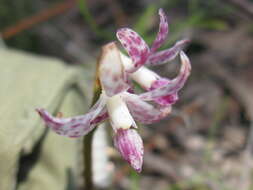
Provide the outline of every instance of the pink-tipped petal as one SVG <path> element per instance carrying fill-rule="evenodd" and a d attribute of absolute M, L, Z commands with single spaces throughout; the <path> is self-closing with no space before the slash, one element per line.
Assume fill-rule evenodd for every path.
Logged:
<path fill-rule="evenodd" d="M 124 47 L 134 63 L 132 67 L 128 68 L 128 70 L 126 70 L 128 73 L 132 73 L 138 70 L 141 66 L 145 64 L 147 60 L 150 53 L 149 47 L 148 46 L 145 42 L 137 33 L 132 30 L 128 28 L 122 28 L 117 31 L 117 35 L 116 33 L 118 39 L 121 43 L 123 47 Z"/>
<path fill-rule="evenodd" d="M 129 129 L 125 130 L 121 129 L 117 131 L 115 136 L 114 139 L 114 144 L 117 149 L 122 156 L 132 167 L 132 168 L 138 172 L 141 172 L 142 168 L 143 160 L 143 156 L 144 152 L 143 143 L 141 138 L 135 129 Z"/>
<path fill-rule="evenodd" d="M 36 110 L 44 121 L 45 125 L 52 129 L 55 132 L 60 135 L 61 135 L 74 138 L 83 136 L 87 134 L 89 132 L 99 123 L 108 118 L 108 115 L 105 108 L 105 101 L 104 97 L 101 97 L 98 101 L 91 109 L 87 114 L 80 116 L 73 117 L 69 118 L 62 118 L 54 117 L 44 109 L 38 109 Z"/>
<path fill-rule="evenodd" d="M 157 34 L 156 38 L 152 45 L 151 50 L 151 52 L 155 52 L 157 49 L 161 47 L 161 46 L 165 41 L 167 37 L 168 33 L 168 25 L 166 16 L 163 10 L 161 9 L 159 9 L 160 22 L 159 26 L 159 30 Z"/>
<path fill-rule="evenodd" d="M 119 51 L 115 43 L 113 42 L 112 42 L 102 47 L 102 51 L 101 56 L 99 60 L 99 77 L 102 87 L 107 95 L 108 96 L 112 96 L 126 90 L 130 87 L 127 83 L 125 74 L 123 71 L 123 64 L 120 57 Z"/>
<path fill-rule="evenodd" d="M 172 47 L 168 49 L 161 51 L 158 52 L 150 55 L 148 61 L 146 62 L 146 66 L 153 66 L 163 64 L 168 62 L 174 59 L 183 48 L 189 41 L 190 40 L 185 39 L 180 41 L 179 41 Z"/>
<path fill-rule="evenodd" d="M 176 94 L 184 85 L 187 80 L 191 70 L 191 65 L 189 60 L 187 56 L 181 51 L 180 54 L 181 63 L 181 67 L 179 75 L 174 79 L 170 81 L 167 85 L 160 87 L 145 93 L 141 94 L 140 96 L 143 100 L 147 101 L 151 101 L 157 98 L 158 98 L 169 95 Z"/>
<path fill-rule="evenodd" d="M 172 94 L 160 97 L 154 99 L 154 103 L 155 102 L 160 105 L 163 106 L 168 106 L 174 104 L 178 99 L 178 94 L 176 93 L 174 94 Z M 165 78 L 161 78 L 159 79 L 154 82 L 149 90 L 153 90 L 169 84 L 172 81 L 170 80 Z"/>
<path fill-rule="evenodd" d="M 137 95 L 128 93 L 123 93 L 122 96 L 126 102 L 131 114 L 134 118 L 136 120 L 144 124 L 149 124 L 154 123 L 164 118 L 170 113 L 171 113 L 171 106 L 165 107 L 157 108 L 150 104 L 144 101 Z"/>

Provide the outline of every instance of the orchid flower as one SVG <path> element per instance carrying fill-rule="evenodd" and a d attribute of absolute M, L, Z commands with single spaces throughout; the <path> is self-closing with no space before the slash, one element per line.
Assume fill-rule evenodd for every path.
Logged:
<path fill-rule="evenodd" d="M 146 93 L 138 95 L 127 92 L 131 87 L 127 81 L 127 75 L 125 71 L 120 52 L 115 43 L 115 41 L 103 46 L 99 62 L 98 74 L 101 85 L 102 91 L 98 100 L 85 115 L 67 118 L 54 117 L 44 109 L 36 109 L 47 126 L 60 135 L 75 138 L 83 136 L 91 131 L 100 123 L 109 118 L 110 123 L 115 133 L 114 139 L 114 143 L 116 147 L 125 160 L 138 172 L 141 171 L 143 160 L 143 142 L 136 130 L 137 126 L 134 120 L 144 123 L 153 123 L 160 120 L 168 115 L 171 111 L 171 106 L 161 107 L 157 107 L 145 101 L 145 100 L 149 101 L 160 97 L 159 93 L 163 96 L 165 91 L 174 91 L 177 86 L 178 81 L 174 81 L 164 89 L 164 86 L 156 89 L 151 95 Z M 182 55 L 182 72 L 185 72 L 185 67 L 189 65 L 188 60 Z"/>
<path fill-rule="evenodd" d="M 143 100 L 148 101 L 153 100 L 157 103 L 162 106 L 168 106 L 174 104 L 178 99 L 178 92 L 184 85 L 190 73 L 191 67 L 189 61 L 187 57 L 181 50 L 189 40 L 185 39 L 177 42 L 174 46 L 168 49 L 156 52 L 166 40 L 168 33 L 168 25 L 165 13 L 162 9 L 159 9 L 160 21 L 159 30 L 156 37 L 150 49 L 145 41 L 134 31 L 128 28 L 122 28 L 117 31 L 117 37 L 127 52 L 130 58 L 121 53 L 121 58 L 122 58 L 125 70 L 131 78 L 141 85 L 144 89 L 148 91 L 140 96 Z M 158 75 L 144 66 L 153 66 L 166 63 L 174 59 L 179 53 L 180 51 L 180 55 L 182 62 L 180 73 L 176 78 L 172 80 L 165 78 L 163 78 Z"/>
<path fill-rule="evenodd" d="M 54 117 L 44 109 L 36 109 L 47 126 L 57 133 L 64 136 L 75 138 L 83 136 L 87 134 L 91 131 L 100 123 L 109 118 L 110 123 L 115 133 L 114 138 L 114 144 L 124 159 L 138 172 L 142 170 L 143 156 L 143 142 L 136 129 L 137 128 L 136 121 L 146 124 L 150 124 L 160 120 L 167 116 L 171 111 L 171 107 L 178 99 L 177 93 L 184 85 L 190 73 L 191 67 L 189 59 L 181 50 L 188 40 L 182 40 L 176 43 L 173 47 L 166 50 L 156 52 L 165 41 L 168 33 L 168 23 L 164 13 L 161 8 L 159 11 L 160 19 L 159 31 L 155 40 L 150 49 L 145 42 L 137 33 L 130 29 L 124 28 L 117 31 L 117 36 L 119 40 L 128 53 L 130 58 L 121 53 L 114 42 L 108 44 L 103 46 L 101 55 L 99 60 L 98 75 L 99 81 L 101 85 L 101 94 L 97 101 L 85 115 L 67 118 Z M 144 66 L 151 66 L 165 63 L 175 58 L 180 53 L 181 68 L 177 77 L 172 80 L 161 77 Z M 132 93 L 131 78 L 141 85 L 147 92 L 140 94 L 136 94 Z M 148 101 L 155 102 L 155 105 L 148 103 Z"/>

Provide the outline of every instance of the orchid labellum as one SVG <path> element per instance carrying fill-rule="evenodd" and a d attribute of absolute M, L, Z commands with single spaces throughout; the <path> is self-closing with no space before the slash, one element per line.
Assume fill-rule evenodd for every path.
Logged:
<path fill-rule="evenodd" d="M 61 135 L 74 138 L 84 136 L 96 127 L 100 123 L 109 118 L 110 123 L 115 133 L 114 140 L 115 146 L 126 161 L 138 172 L 142 170 L 143 156 L 143 142 L 136 129 L 137 128 L 136 121 L 146 124 L 153 123 L 162 119 L 168 115 L 171 111 L 171 106 L 177 99 L 177 93 L 183 86 L 190 73 L 190 64 L 189 60 L 184 53 L 180 51 L 183 45 L 186 41 L 181 41 L 175 44 L 173 48 L 156 53 L 156 51 L 165 40 L 168 32 L 168 28 L 166 18 L 162 10 L 159 11 L 161 19 L 160 28 L 156 39 L 150 49 L 142 39 L 136 33 L 129 29 L 121 29 L 116 33 L 122 44 L 127 50 L 131 58 L 129 58 L 121 53 L 114 42 L 108 44 L 103 46 L 101 56 L 99 60 L 98 76 L 101 84 L 102 91 L 99 98 L 89 111 L 84 115 L 68 118 L 62 118 L 54 117 L 44 109 L 36 109 L 45 123 L 45 124 L 55 132 Z M 152 71 L 142 65 L 154 65 L 169 61 L 175 57 L 180 52 L 181 70 L 179 74 L 174 80 L 164 79 L 160 77 Z M 131 85 L 130 80 L 132 79 L 136 81 L 148 91 L 141 94 L 130 93 Z"/>

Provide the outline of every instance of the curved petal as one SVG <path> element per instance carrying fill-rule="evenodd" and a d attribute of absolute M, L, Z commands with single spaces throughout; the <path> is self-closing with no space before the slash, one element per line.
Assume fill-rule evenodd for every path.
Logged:
<path fill-rule="evenodd" d="M 178 99 L 178 94 L 176 93 L 168 95 L 167 95 L 153 99 L 155 100 L 153 101 L 162 106 L 168 106 L 174 104 Z M 154 82 L 153 83 L 150 89 L 148 90 L 153 90 L 169 84 L 172 81 L 170 80 L 165 78 L 161 78 L 159 79 Z"/>
<path fill-rule="evenodd" d="M 112 42 L 102 47 L 102 52 L 99 61 L 99 77 L 102 87 L 107 95 L 108 96 L 112 96 L 128 89 L 130 87 L 129 86 L 126 81 L 126 77 L 123 69 L 123 64 L 121 59 L 119 50 L 114 42 Z"/>
<path fill-rule="evenodd" d="M 157 49 L 161 47 L 161 46 L 165 41 L 167 37 L 168 33 L 168 25 L 166 16 L 163 10 L 161 9 L 159 9 L 160 22 L 159 26 L 159 30 L 157 34 L 156 38 L 152 45 L 151 50 L 151 52 L 155 52 Z"/>
<path fill-rule="evenodd" d="M 176 93 L 174 94 L 168 95 L 153 99 L 155 100 L 153 101 L 162 106 L 168 106 L 173 104 L 177 102 L 179 98 L 178 99 L 178 94 Z"/>
<path fill-rule="evenodd" d="M 73 117 L 69 118 L 62 118 L 54 117 L 44 109 L 38 109 L 36 110 L 39 114 L 42 119 L 44 120 L 45 124 L 55 132 L 60 135 L 76 138 L 74 137 L 80 137 L 85 135 L 93 129 L 96 125 L 104 120 L 108 117 L 105 107 L 106 102 L 106 98 L 102 95 L 101 94 L 100 98 L 87 114 L 80 116 Z"/>
<path fill-rule="evenodd" d="M 131 114 L 134 118 L 136 120 L 144 124 L 150 124 L 160 120 L 167 116 L 171 111 L 171 106 L 159 108 L 156 108 L 152 105 L 142 100 L 138 95 L 127 93 L 123 93 L 122 96 L 126 102 Z"/>
<path fill-rule="evenodd" d="M 141 172 L 142 168 L 143 160 L 144 149 L 143 146 L 143 142 L 137 131 L 133 129 L 129 129 L 125 130 L 122 129 L 117 131 L 115 136 L 114 139 L 114 144 L 122 156 L 137 172 Z"/>
<path fill-rule="evenodd" d="M 158 52 L 150 55 L 148 60 L 145 65 L 148 66 L 153 66 L 163 64 L 168 62 L 174 59 L 183 48 L 189 41 L 190 40 L 185 39 L 180 41 L 179 41 L 172 47 L 168 49 L 161 51 Z"/>
<path fill-rule="evenodd" d="M 137 71 L 141 66 L 145 64 L 147 60 L 150 53 L 149 47 L 148 46 L 145 42 L 137 33 L 132 30 L 128 28 L 121 28 L 123 29 L 119 29 L 116 34 L 118 39 L 121 43 L 123 47 L 124 47 L 131 58 L 134 64 L 130 67 L 126 68 L 126 71 L 130 73 Z"/>
<path fill-rule="evenodd" d="M 146 101 L 150 101 L 160 97 L 169 95 L 177 93 L 184 85 L 187 80 L 191 70 L 191 65 L 189 60 L 187 56 L 181 51 L 180 54 L 181 63 L 181 67 L 179 75 L 174 79 L 170 81 L 167 85 L 160 87 L 145 93 L 141 94 L 140 95 L 141 98 Z"/>

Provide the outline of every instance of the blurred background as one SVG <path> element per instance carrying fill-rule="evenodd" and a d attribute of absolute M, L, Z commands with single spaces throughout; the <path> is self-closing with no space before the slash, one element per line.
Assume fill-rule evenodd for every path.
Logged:
<path fill-rule="evenodd" d="M 184 89 L 180 93 L 180 101 L 176 104 L 170 117 L 154 125 L 141 127 L 141 134 L 144 140 L 145 148 L 144 168 L 141 175 L 136 174 L 119 156 L 112 153 L 110 158 L 115 165 L 115 172 L 113 176 L 111 189 L 150 190 L 154 189 L 161 190 L 244 190 L 253 189 L 252 179 L 253 155 L 253 81 L 253 0 L 155 0 L 126 0 L 122 1 L 112 0 L 20 0 L 16 1 L 0 0 L 0 27 L 2 42 L 8 47 L 31 52 L 35 54 L 47 55 L 60 58 L 70 65 L 81 65 L 88 69 L 95 64 L 101 46 L 108 42 L 116 39 L 115 33 L 118 28 L 126 26 L 135 29 L 150 45 L 155 38 L 159 23 L 158 9 L 163 8 L 167 14 L 170 28 L 169 40 L 162 48 L 167 48 L 176 41 L 186 37 L 192 40 L 185 50 L 192 63 L 192 74 Z M 175 62 L 154 68 L 158 73 L 166 77 L 174 77 L 178 71 L 178 66 Z"/>

